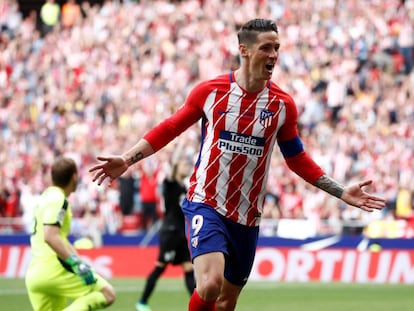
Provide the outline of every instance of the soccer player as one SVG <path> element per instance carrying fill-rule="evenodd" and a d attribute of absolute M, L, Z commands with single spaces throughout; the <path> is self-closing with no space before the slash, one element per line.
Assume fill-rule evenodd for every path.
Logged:
<path fill-rule="evenodd" d="M 271 80 L 272 74 L 279 54 L 280 42 L 276 24 L 271 20 L 253 19 L 242 26 L 238 33 L 239 49 L 241 64 L 237 70 L 200 83 L 190 92 L 183 106 L 171 116 L 150 130 L 133 146 L 121 155 L 97 156 L 99 162 L 89 170 L 94 173 L 94 180 L 100 185 L 107 177 L 111 181 L 125 172 L 129 166 L 156 152 L 197 121 L 202 120 L 201 147 L 183 207 L 184 214 L 188 222 L 190 249 L 195 271 L 196 287 L 189 301 L 189 310 L 234 310 L 240 293 L 250 275 L 255 253 L 271 155 L 276 141 L 289 168 L 306 181 L 348 204 L 369 212 L 384 208 L 385 200 L 366 192 L 364 188 L 373 182 L 368 180 L 345 186 L 329 177 L 306 153 L 298 133 L 297 125 L 298 115 L 294 99 Z"/>
<path fill-rule="evenodd" d="M 184 277 L 186 288 L 191 296 L 195 287 L 194 273 L 185 232 L 185 219 L 181 208 L 181 204 L 187 192 L 187 188 L 185 181 L 190 172 L 191 166 L 190 160 L 180 155 L 183 151 L 180 147 L 173 158 L 171 174 L 165 178 L 162 184 L 162 195 L 164 202 L 165 212 L 159 235 L 160 242 L 158 259 L 152 272 L 148 276 L 145 287 L 140 299 L 136 304 L 136 311 L 152 311 L 148 305 L 148 300 L 154 289 L 157 281 L 165 270 L 168 264 L 176 265 L 180 264 L 184 271 Z"/>
<path fill-rule="evenodd" d="M 35 311 L 52 311 L 63 310 L 67 311 L 96 310 L 104 308 L 112 304 L 115 299 L 115 292 L 112 286 L 78 256 L 75 249 L 68 240 L 72 217 L 72 211 L 67 199 L 70 194 L 75 191 L 78 180 L 77 166 L 71 158 L 59 157 L 53 163 L 51 169 L 51 179 L 53 185 L 49 187 L 42 193 L 35 211 L 34 225 L 30 240 L 31 246 L 31 261 L 25 279 L 30 301 Z M 69 306 L 68 301 L 73 301 Z"/>

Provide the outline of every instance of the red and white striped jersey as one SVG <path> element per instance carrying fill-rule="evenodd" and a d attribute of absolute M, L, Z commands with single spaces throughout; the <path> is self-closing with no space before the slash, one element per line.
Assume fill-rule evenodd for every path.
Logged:
<path fill-rule="evenodd" d="M 276 141 L 287 141 L 297 137 L 297 111 L 293 99 L 273 82 L 269 81 L 264 89 L 256 93 L 245 92 L 235 81 L 233 72 L 198 84 L 189 95 L 185 103 L 174 115 L 157 126 L 144 137 L 148 140 L 155 150 L 159 149 L 194 123 L 202 118 L 202 138 L 199 156 L 193 173 L 190 179 L 190 184 L 187 197 L 189 201 L 204 203 L 210 206 L 226 217 L 238 223 L 250 226 L 259 226 L 263 205 L 268 173 L 272 151 Z"/>

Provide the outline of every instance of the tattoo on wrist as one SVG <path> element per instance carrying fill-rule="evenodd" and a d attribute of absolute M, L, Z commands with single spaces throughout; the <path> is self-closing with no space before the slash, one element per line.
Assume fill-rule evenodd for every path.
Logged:
<path fill-rule="evenodd" d="M 324 175 L 322 176 L 316 180 L 315 185 L 317 187 L 322 190 L 326 191 L 328 193 L 340 199 L 342 195 L 345 187 L 333 179 L 325 175 Z"/>
<path fill-rule="evenodd" d="M 136 163 L 140 160 L 144 158 L 143 154 L 142 152 L 138 152 L 127 159 L 127 163 L 129 166 Z"/>

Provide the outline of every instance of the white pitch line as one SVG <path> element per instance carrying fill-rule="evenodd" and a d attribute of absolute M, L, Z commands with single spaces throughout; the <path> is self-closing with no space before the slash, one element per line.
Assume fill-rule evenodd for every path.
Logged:
<path fill-rule="evenodd" d="M 0 296 L 11 296 L 26 295 L 27 293 L 26 289 L 24 288 L 8 289 L 1 288 L 3 289 L 0 289 Z M 172 285 L 168 284 L 170 285 L 158 286 L 157 285 L 157 289 L 164 291 L 171 292 L 176 292 L 181 291 L 186 288 L 185 287 L 180 285 Z M 123 286 L 119 287 L 115 286 L 115 290 L 118 292 L 124 293 L 133 292 L 137 292 L 141 289 L 140 288 L 139 286 Z"/>

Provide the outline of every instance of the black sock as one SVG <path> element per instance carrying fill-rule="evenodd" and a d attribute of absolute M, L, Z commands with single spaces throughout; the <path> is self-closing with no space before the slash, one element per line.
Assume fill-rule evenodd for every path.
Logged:
<path fill-rule="evenodd" d="M 148 277 L 146 283 L 144 290 L 141 297 L 140 302 L 144 303 L 146 304 L 155 287 L 157 281 L 166 268 L 157 266 L 155 268 Z"/>
<path fill-rule="evenodd" d="M 190 295 L 191 296 L 195 288 L 195 283 L 194 272 L 192 271 L 188 272 L 185 272 L 185 283 L 188 291 Z"/>

